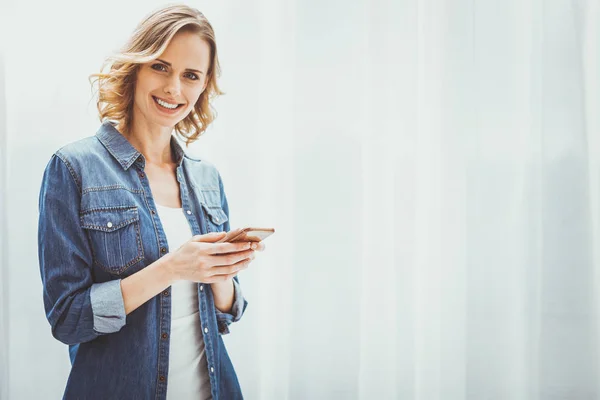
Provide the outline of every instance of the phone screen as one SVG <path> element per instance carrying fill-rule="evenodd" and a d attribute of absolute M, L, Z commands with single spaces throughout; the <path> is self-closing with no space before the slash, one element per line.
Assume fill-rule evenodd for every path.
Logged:
<path fill-rule="evenodd" d="M 248 227 L 241 229 L 236 229 L 228 232 L 226 236 L 217 242 L 220 242 L 259 242 L 263 240 L 267 237 L 274 233 L 274 228 L 254 228 Z"/>
<path fill-rule="evenodd" d="M 243 230 L 237 235 L 231 238 L 228 242 L 259 242 L 274 233 L 274 231 L 266 230 L 253 229 L 251 230 Z"/>

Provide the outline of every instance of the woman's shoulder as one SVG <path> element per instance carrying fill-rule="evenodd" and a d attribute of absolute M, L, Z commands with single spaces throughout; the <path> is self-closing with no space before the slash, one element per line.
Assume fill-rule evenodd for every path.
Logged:
<path fill-rule="evenodd" d="M 51 180 L 55 186 L 71 180 L 65 177 L 70 175 L 75 182 L 80 191 L 84 182 L 83 178 L 87 175 L 86 171 L 94 171 L 105 157 L 103 153 L 102 146 L 94 136 L 90 136 L 67 143 L 61 146 L 51 154 L 45 168 L 43 176 L 43 180 Z"/>
<path fill-rule="evenodd" d="M 62 159 L 62 161 L 74 167 L 88 166 L 93 162 L 106 156 L 106 150 L 95 136 L 88 136 L 65 144 L 58 148 L 53 154 Z"/>

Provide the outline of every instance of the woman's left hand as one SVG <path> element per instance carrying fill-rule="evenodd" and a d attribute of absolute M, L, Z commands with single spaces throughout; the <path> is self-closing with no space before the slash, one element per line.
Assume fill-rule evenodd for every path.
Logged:
<path fill-rule="evenodd" d="M 262 241 L 260 242 L 252 242 L 252 246 L 251 248 L 257 251 L 264 251 L 265 247 L 264 243 Z"/>
<path fill-rule="evenodd" d="M 216 288 L 220 286 L 229 287 L 233 279 L 233 275 L 232 277 L 227 279 L 224 281 L 211 283 L 212 286 Z M 251 242 L 251 249 L 255 250 L 256 251 L 264 251 L 265 247 L 264 243 L 262 241 L 260 242 Z M 245 269 L 248 267 L 244 268 Z"/>

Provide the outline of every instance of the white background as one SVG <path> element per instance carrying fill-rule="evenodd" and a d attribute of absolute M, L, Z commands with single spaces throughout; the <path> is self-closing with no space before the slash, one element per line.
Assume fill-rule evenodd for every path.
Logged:
<path fill-rule="evenodd" d="M 596 0 L 449 0 L 271 1 L 187 2 L 204 12 L 215 28 L 223 72 L 220 84 L 226 94 L 215 103 L 219 117 L 203 138 L 187 151 L 213 162 L 221 170 L 230 205 L 232 227 L 247 225 L 273 226 L 277 233 L 266 241 L 267 248 L 239 278 L 249 304 L 245 314 L 224 338 L 247 399 L 600 399 L 598 285 L 600 225 L 599 25 L 600 7 Z M 69 371 L 67 346 L 53 339 L 44 313 L 37 255 L 37 203 L 43 169 L 54 151 L 66 143 L 95 134 L 99 124 L 87 76 L 98 71 L 105 56 L 122 45 L 140 19 L 163 2 L 113 2 L 37 1 L 1 3 L 0 104 L 0 245 L 0 399 L 61 398 Z"/>

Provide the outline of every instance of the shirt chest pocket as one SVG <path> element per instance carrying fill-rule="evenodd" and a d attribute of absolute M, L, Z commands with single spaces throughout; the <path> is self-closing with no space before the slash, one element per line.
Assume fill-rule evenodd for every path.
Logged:
<path fill-rule="evenodd" d="M 211 205 L 202 204 L 203 209 L 206 217 L 207 225 L 207 233 L 214 232 L 219 232 L 224 230 L 224 223 L 229 220 L 227 216 L 219 204 Z"/>
<path fill-rule="evenodd" d="M 144 256 L 143 247 L 141 242 L 140 223 L 137 206 L 124 206 L 122 207 L 115 207 L 97 208 L 85 211 L 80 216 L 81 226 L 88 232 L 92 248 L 94 263 L 99 267 L 112 274 L 121 275 L 131 266 L 142 260 Z"/>

